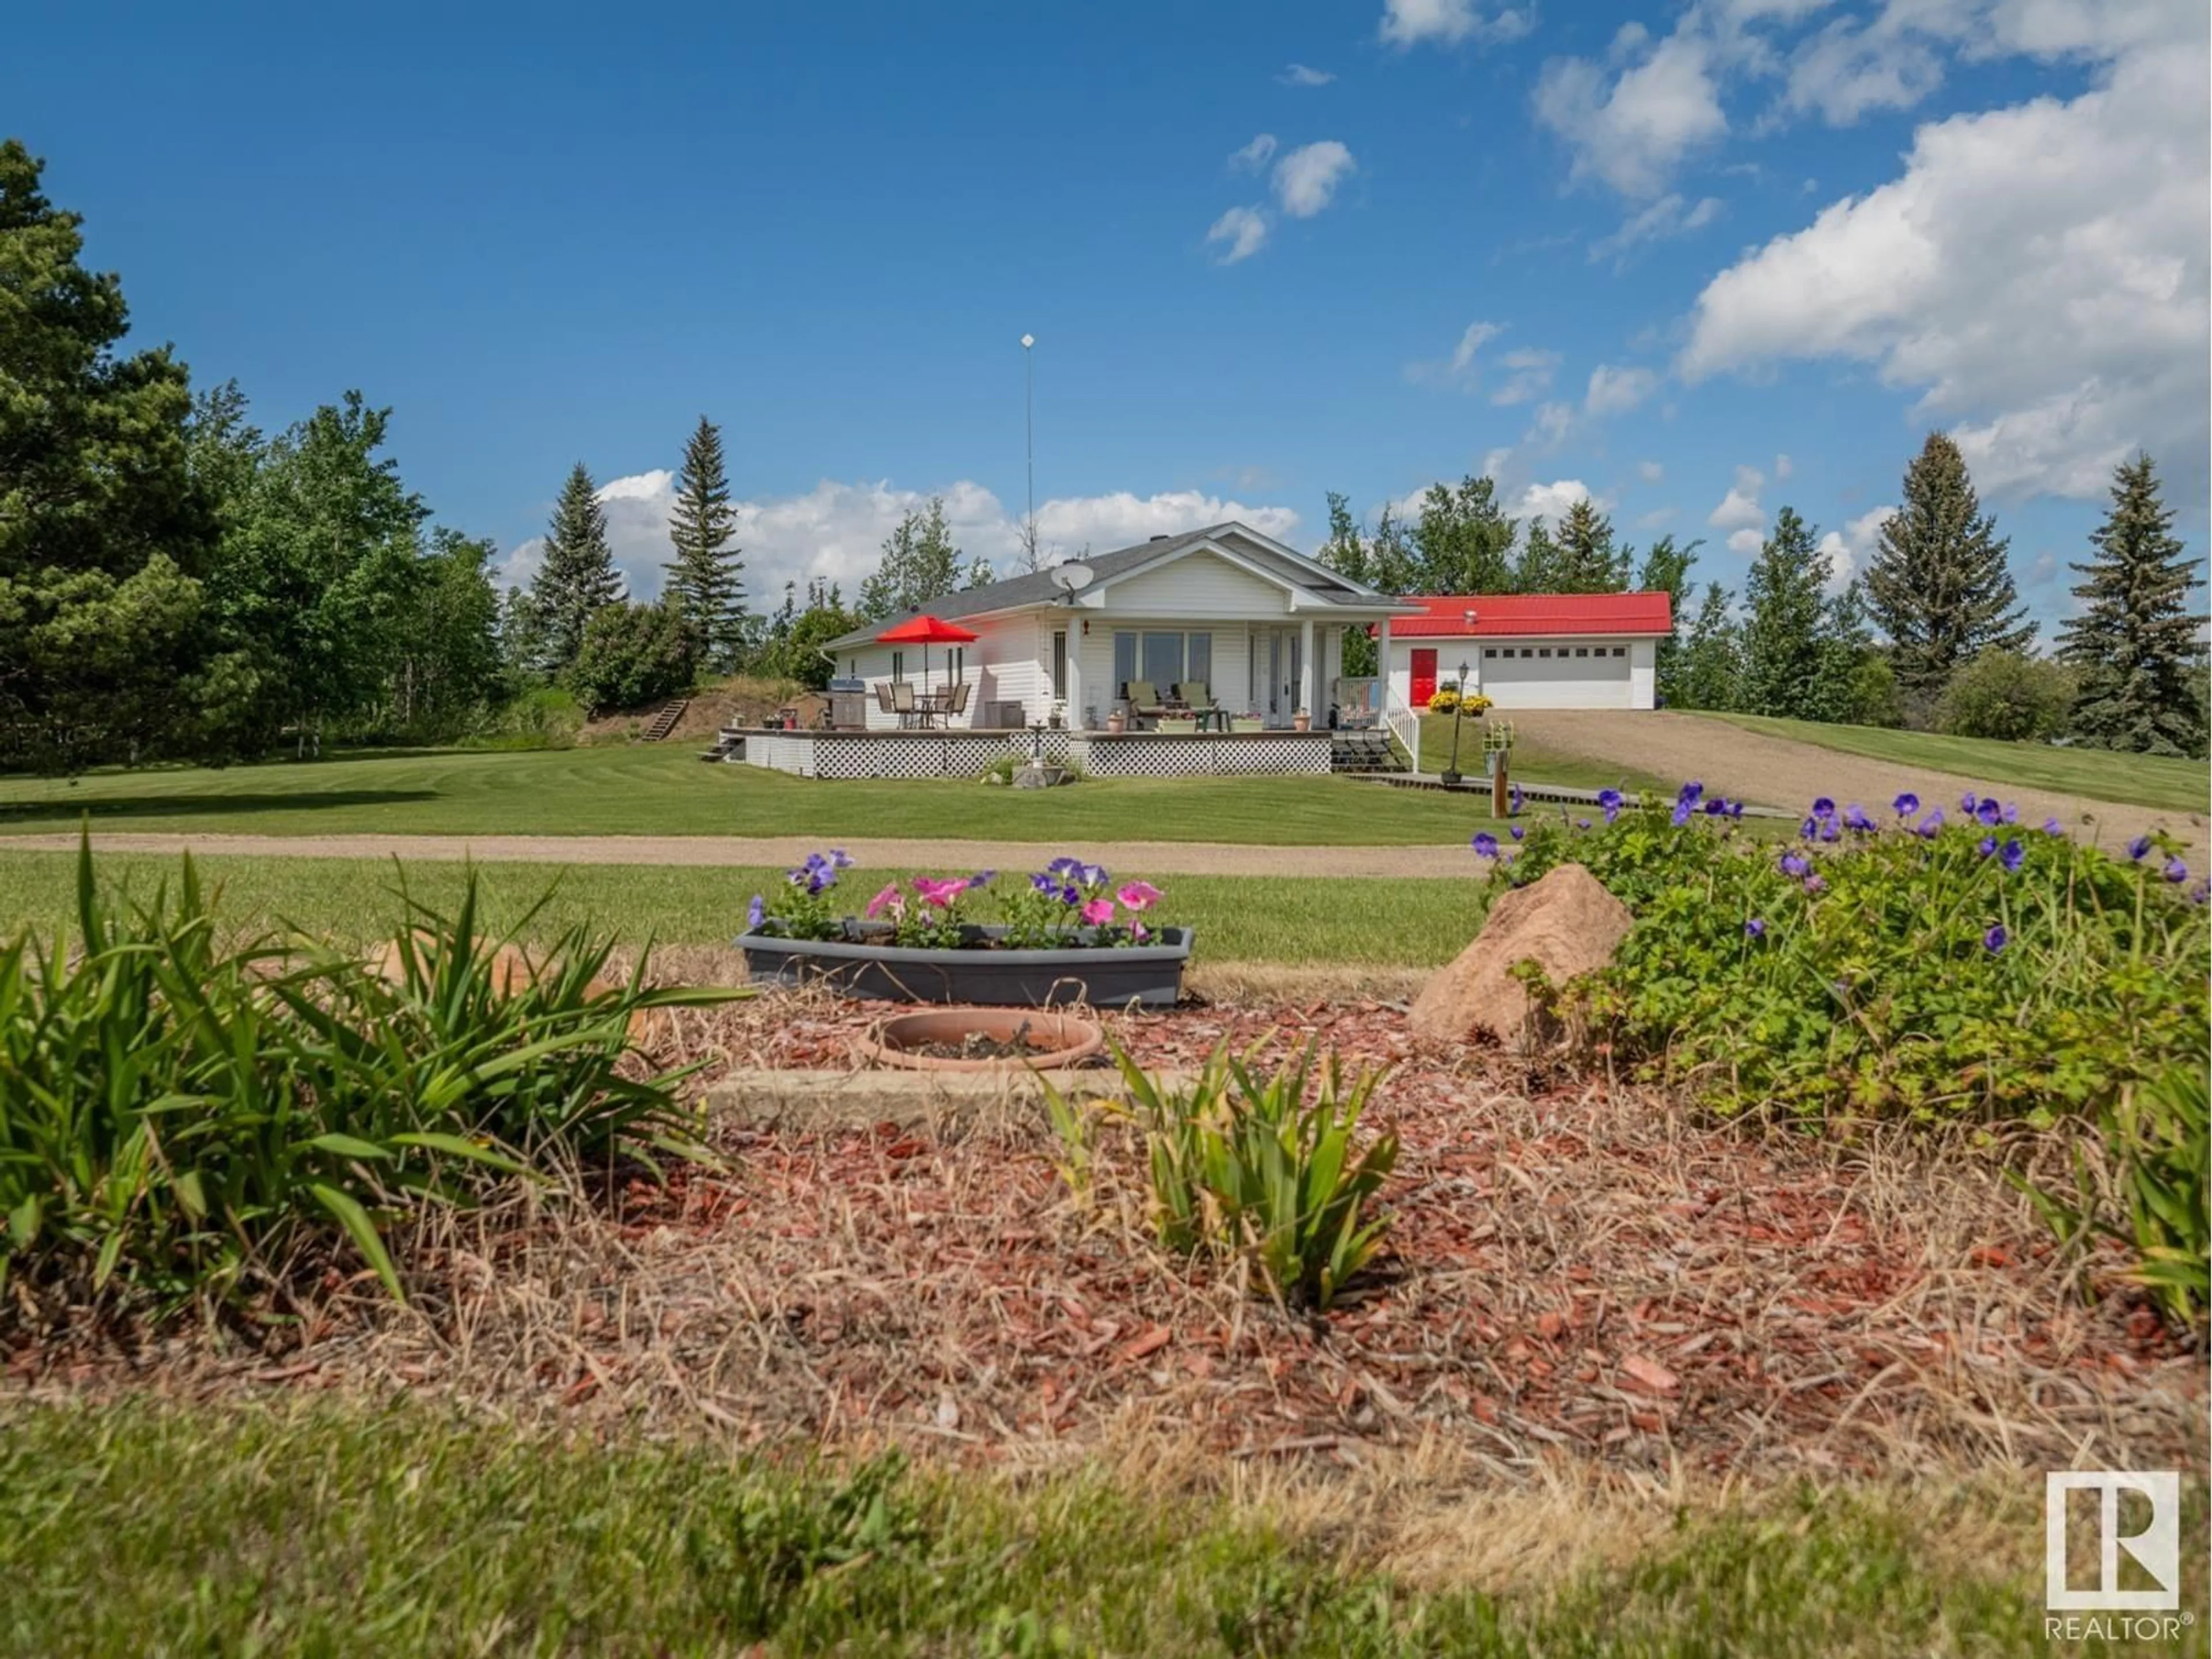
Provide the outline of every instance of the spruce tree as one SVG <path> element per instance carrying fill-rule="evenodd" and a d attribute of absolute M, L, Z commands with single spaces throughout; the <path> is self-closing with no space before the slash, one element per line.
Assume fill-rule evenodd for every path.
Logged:
<path fill-rule="evenodd" d="M 1956 668 L 1986 649 L 2023 650 L 2034 635 L 2007 563 L 2008 540 L 1996 535 L 1992 519 L 1982 512 L 1960 452 L 1949 436 L 1934 432 L 1904 473 L 1902 507 L 1885 521 L 1865 578 L 1868 609 L 1893 646 L 1891 660 L 1900 686 L 1908 693 L 1929 697 L 1939 692 Z"/>
<path fill-rule="evenodd" d="M 532 589 L 532 605 L 544 635 L 546 671 L 562 675 L 574 665 L 591 617 L 600 609 L 623 598 L 626 586 L 613 562 L 605 518 L 591 475 L 580 460 L 574 465 L 556 501 Z"/>
<path fill-rule="evenodd" d="M 741 550 L 731 544 L 738 518 L 731 504 L 720 430 L 702 415 L 685 448 L 669 531 L 676 556 L 667 565 L 666 598 L 702 641 L 708 666 L 726 672 L 734 667 L 744 647 L 747 635 Z"/>
<path fill-rule="evenodd" d="M 1512 591 L 1522 593 L 1558 592 L 1560 576 L 1561 550 L 1540 517 L 1528 520 L 1514 568 Z"/>
<path fill-rule="evenodd" d="M 1615 549 L 1611 521 L 1586 496 L 1574 502 L 1561 520 L 1555 543 L 1558 550 L 1551 591 L 1566 593 L 1616 592 L 1626 587 L 1630 554 L 1627 549 Z"/>
<path fill-rule="evenodd" d="M 1751 567 L 1745 588 L 1749 614 L 1745 626 L 1742 706 L 1747 712 L 1774 716 L 1818 719 L 1826 703 L 1820 682 L 1823 671 L 1834 665 L 1823 647 L 1830 611 L 1822 589 L 1830 573 L 1830 559 L 1819 550 L 1813 529 L 1786 505 Z"/>
<path fill-rule="evenodd" d="M 2171 533 L 2174 514 L 2163 502 L 2151 457 L 2141 453 L 2116 470 L 2110 511 L 2091 538 L 2098 552 L 2090 562 L 2070 567 L 2087 579 L 2071 591 L 2084 608 L 2059 635 L 2059 656 L 2078 670 L 2081 683 L 2072 726 L 2079 739 L 2099 747 L 2151 754 L 2203 756 L 2206 742 L 2203 708 L 2197 690 L 2204 655 L 2197 632 L 2206 618 L 2191 611 L 2191 594 L 2200 584 L 2181 541 Z"/>

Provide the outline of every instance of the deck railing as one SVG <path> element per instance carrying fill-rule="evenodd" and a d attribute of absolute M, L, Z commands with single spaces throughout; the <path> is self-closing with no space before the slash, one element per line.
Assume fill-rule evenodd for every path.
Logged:
<path fill-rule="evenodd" d="M 1383 695 L 1382 720 L 1395 738 L 1407 751 L 1409 772 L 1417 775 L 1420 772 L 1420 723 L 1419 714 L 1405 704 L 1394 702 L 1386 690 Z"/>

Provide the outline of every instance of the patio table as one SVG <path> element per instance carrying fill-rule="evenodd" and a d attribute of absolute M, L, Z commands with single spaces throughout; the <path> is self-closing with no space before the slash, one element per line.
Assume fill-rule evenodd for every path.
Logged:
<path fill-rule="evenodd" d="M 1210 729 L 1226 735 L 1231 730 L 1231 714 L 1224 707 L 1194 709 L 1191 713 L 1197 723 L 1197 730 L 1202 733 Z"/>

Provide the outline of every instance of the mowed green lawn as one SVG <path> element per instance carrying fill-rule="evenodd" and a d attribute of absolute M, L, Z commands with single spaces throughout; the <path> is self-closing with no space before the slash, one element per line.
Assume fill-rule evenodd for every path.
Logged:
<path fill-rule="evenodd" d="M 1932 733 L 1735 714 L 1703 715 L 1756 732 L 1859 756 L 1991 781 L 2013 787 L 2055 790 L 2100 800 L 2203 813 L 2212 793 L 2212 767 L 2208 762 L 2114 753 L 2102 750 L 1952 737 Z"/>
<path fill-rule="evenodd" d="M 1194 927 L 1199 961 L 1424 967 L 1450 959 L 1474 937 L 1490 895 L 1480 860 L 1464 847 L 1438 852 L 1439 861 L 1465 879 L 1155 876 L 1166 896 L 1156 920 Z M 569 866 L 509 863 L 476 866 L 487 924 L 502 932 L 517 925 L 539 899 L 552 896 L 526 931 L 543 939 L 580 920 L 629 942 L 726 945 L 743 930 L 747 899 L 783 880 L 782 870 L 599 865 Z M 288 924 L 349 945 L 392 934 L 404 914 L 401 866 L 391 860 L 215 855 L 194 860 L 204 881 L 220 885 L 220 916 L 244 931 Z M 0 939 L 29 926 L 42 940 L 69 931 L 75 909 L 75 854 L 0 850 Z M 98 854 L 96 872 L 110 888 L 144 899 L 177 879 L 182 862 L 173 856 Z M 417 902 L 450 908 L 469 873 L 460 863 L 416 862 L 404 867 L 404 887 Z M 848 908 L 856 912 L 885 881 L 916 872 L 861 868 L 845 876 Z M 1133 866 L 1110 872 L 1116 880 L 1146 876 Z"/>
<path fill-rule="evenodd" d="M 100 772 L 75 780 L 0 778 L 0 834 L 72 830 L 88 813 L 95 830 L 310 836 L 325 834 L 785 836 L 982 839 L 1222 842 L 1259 845 L 1462 844 L 1487 812 L 1486 801 L 1339 777 L 1097 780 L 1043 792 L 989 787 L 976 780 L 815 781 L 749 766 L 702 763 L 687 747 L 620 745 L 561 750 L 361 752 L 313 762 L 274 761 L 227 769 L 180 768 Z"/>

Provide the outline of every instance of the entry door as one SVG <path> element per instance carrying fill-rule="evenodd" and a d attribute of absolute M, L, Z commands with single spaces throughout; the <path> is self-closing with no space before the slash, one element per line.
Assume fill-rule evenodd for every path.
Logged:
<path fill-rule="evenodd" d="M 1409 700 L 1413 711 L 1424 711 L 1437 689 L 1438 653 L 1436 648 L 1420 647 L 1411 650 Z"/>
<path fill-rule="evenodd" d="M 1255 630 L 1252 641 L 1255 702 L 1270 726 L 1288 727 L 1297 709 L 1303 680 L 1302 638 L 1299 629 L 1278 628 Z"/>

